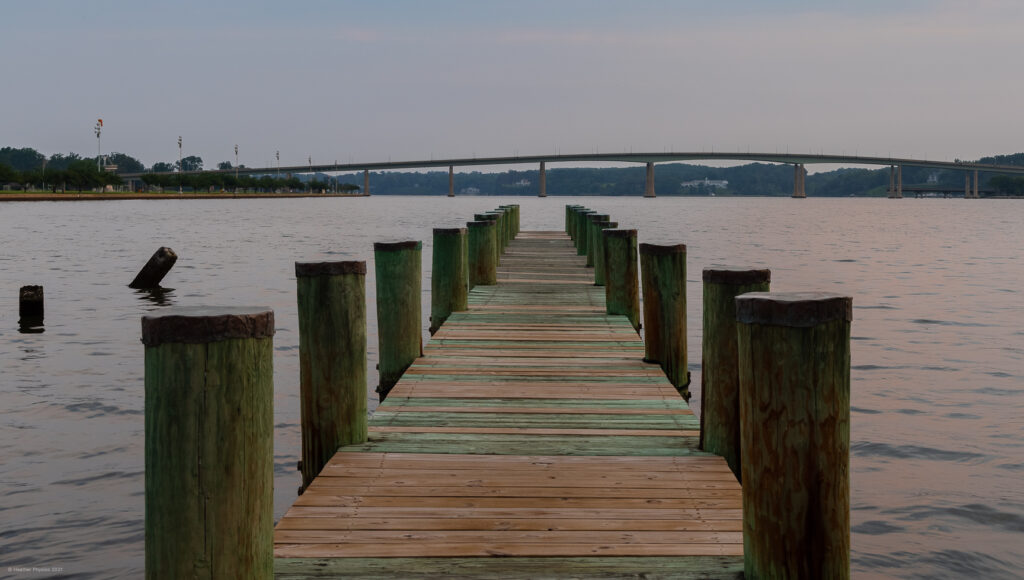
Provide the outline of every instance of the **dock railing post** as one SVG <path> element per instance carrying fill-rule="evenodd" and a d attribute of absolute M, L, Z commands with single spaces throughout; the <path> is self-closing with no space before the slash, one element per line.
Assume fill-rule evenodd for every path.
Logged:
<path fill-rule="evenodd" d="M 418 241 L 374 242 L 376 285 L 376 304 L 378 328 L 379 385 L 376 389 L 382 402 L 405 371 L 417 357 L 422 356 L 421 295 L 422 242 Z"/>
<path fill-rule="evenodd" d="M 274 311 L 261 307 L 179 307 L 159 311 L 159 315 L 142 317 L 142 341 L 145 346 L 145 574 L 147 578 L 194 578 L 199 571 L 211 578 L 273 578 L 273 349 Z"/>
<path fill-rule="evenodd" d="M 495 249 L 497 243 L 496 236 L 496 220 L 480 220 L 467 223 L 469 289 L 479 285 L 497 285 L 497 259 Z"/>
<path fill-rule="evenodd" d="M 638 266 L 637 255 L 637 229 L 606 229 L 602 231 L 604 244 L 605 264 L 606 313 L 611 314 L 626 315 L 636 331 L 640 331 Z"/>
<path fill-rule="evenodd" d="M 850 494 L 849 486 L 850 348 L 851 297 L 825 293 L 756 293 L 743 294 L 736 298 L 740 395 L 744 552 L 745 578 L 847 579 L 850 574 Z"/>
<path fill-rule="evenodd" d="M 659 364 L 672 384 L 683 393 L 685 399 L 689 399 L 689 376 L 687 363 L 686 268 L 686 248 L 685 244 L 667 245 L 645 244 L 639 244 L 639 250 L 643 299 L 643 321 L 645 345 L 645 360 Z"/>
<path fill-rule="evenodd" d="M 597 222 L 607 221 L 611 218 L 609 214 L 589 214 L 586 224 L 586 234 L 588 237 L 586 267 L 595 267 L 596 246 L 599 240 L 600 230 L 596 225 Z"/>
<path fill-rule="evenodd" d="M 602 231 L 605 229 L 613 229 L 618 227 L 618 222 L 608 221 L 594 223 L 597 230 L 595 238 L 594 269 L 594 282 L 595 286 L 605 286 L 605 262 L 603 236 Z"/>
<path fill-rule="evenodd" d="M 302 490 L 308 487 L 340 446 L 365 442 L 367 438 L 367 408 L 366 265 L 366 261 L 343 261 L 339 262 L 296 262 L 300 365 L 301 460 Z"/>
<path fill-rule="evenodd" d="M 750 292 L 767 292 L 770 286 L 770 270 L 719 267 L 703 269 L 703 310 L 701 384 L 701 449 L 723 457 L 738 480 L 742 481 L 741 474 L 739 387 L 735 296 Z"/>
<path fill-rule="evenodd" d="M 467 228 L 434 228 L 433 233 L 433 252 L 432 257 L 430 334 L 433 335 L 447 319 L 452 312 L 468 310 L 468 297 Z"/>

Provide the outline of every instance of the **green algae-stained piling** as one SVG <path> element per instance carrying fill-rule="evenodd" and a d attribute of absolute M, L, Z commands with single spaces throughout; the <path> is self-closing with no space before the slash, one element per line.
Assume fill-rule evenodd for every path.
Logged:
<path fill-rule="evenodd" d="M 467 228 L 434 228 L 433 233 L 433 252 L 432 256 L 430 333 L 434 334 L 452 312 L 466 310 L 468 306 L 468 249 Z"/>
<path fill-rule="evenodd" d="M 673 385 L 682 390 L 685 398 L 689 400 L 689 376 L 687 364 L 686 271 L 686 248 L 685 244 L 667 245 L 645 244 L 639 244 L 639 250 L 643 299 L 643 320 L 646 350 L 646 359 L 650 362 L 658 362 Z"/>
<path fill-rule="evenodd" d="M 701 393 L 701 449 L 724 457 L 737 478 L 741 478 L 739 379 L 737 365 L 737 337 L 735 297 L 750 292 L 767 292 L 770 286 L 770 270 L 733 267 L 717 267 L 703 269 L 703 307 Z"/>
<path fill-rule="evenodd" d="M 576 235 L 575 239 L 577 251 L 577 255 L 583 256 L 587 256 L 588 240 L 588 226 L 589 220 L 588 216 L 598 212 L 591 210 L 584 210 L 577 213 L 576 226 Z"/>
<path fill-rule="evenodd" d="M 496 267 L 500 262 L 500 257 L 503 249 L 502 244 L 502 239 L 500 231 L 501 226 L 499 213 L 495 212 L 487 212 L 480 214 L 474 214 L 474 221 L 489 221 L 494 222 L 495 227 L 493 232 L 494 240 L 494 244 L 492 250 L 494 254 L 494 260 Z"/>
<path fill-rule="evenodd" d="M 588 238 L 586 260 L 586 266 L 591 267 L 595 267 L 595 258 L 596 252 L 595 248 L 599 240 L 600 231 L 596 224 L 600 222 L 608 221 L 610 218 L 610 214 L 595 214 L 589 215 L 585 223 L 586 227 L 586 234 Z"/>
<path fill-rule="evenodd" d="M 844 579 L 850 576 L 849 459 L 850 377 L 850 329 L 852 301 L 849 297 L 825 293 L 754 293 L 743 294 L 736 298 L 740 392 L 745 572 L 745 578 Z"/>
<path fill-rule="evenodd" d="M 300 399 L 302 443 L 302 488 L 307 487 L 340 446 L 364 442 L 367 436 L 367 382 L 366 294 L 365 289 L 366 263 L 362 261 L 338 262 L 296 262 L 300 358 Z"/>
<path fill-rule="evenodd" d="M 142 341 L 145 346 L 145 567 L 147 578 L 270 578 L 273 570 L 273 311 L 262 307 L 178 307 L 159 311 L 159 315 L 142 317 Z"/>
<path fill-rule="evenodd" d="M 275 570 L 280 578 L 334 577 L 494 579 L 498 578 L 659 577 L 735 578 L 743 571 L 741 487 L 722 458 L 697 449 L 698 420 L 658 366 L 643 362 L 644 346 L 629 318 L 605 312 L 605 289 L 591 284 L 591 274 L 563 232 L 523 232 L 508 246 L 496 285 L 477 286 L 469 293 L 469 310 L 452 313 L 371 418 L 367 443 L 342 447 L 279 522 L 275 531 Z"/>
<path fill-rule="evenodd" d="M 602 231 L 604 248 L 606 304 L 607 314 L 621 314 L 627 316 L 636 331 L 640 328 L 638 267 L 637 252 L 637 229 L 606 229 Z"/>
<path fill-rule="evenodd" d="M 495 249 L 497 243 L 496 220 L 481 220 L 477 221 L 467 222 L 468 258 L 469 289 L 479 285 L 493 285 L 497 283 L 497 259 Z"/>
<path fill-rule="evenodd" d="M 594 284 L 597 286 L 604 286 L 606 278 L 605 273 L 605 264 L 603 234 L 603 230 L 618 228 L 618 222 L 608 221 L 602 221 L 594 224 L 597 230 L 595 239 L 594 258 Z"/>
<path fill-rule="evenodd" d="M 421 297 L 422 241 L 398 241 L 394 242 L 378 242 L 374 244 L 376 284 L 376 296 L 378 328 L 378 366 L 380 382 L 377 389 L 382 402 L 388 393 L 412 362 L 422 354 L 421 313 Z"/>
<path fill-rule="evenodd" d="M 177 255 L 171 248 L 165 247 L 160 247 L 151 257 L 129 285 L 130 288 L 137 289 L 157 288 L 162 280 L 174 265 L 177 259 Z"/>

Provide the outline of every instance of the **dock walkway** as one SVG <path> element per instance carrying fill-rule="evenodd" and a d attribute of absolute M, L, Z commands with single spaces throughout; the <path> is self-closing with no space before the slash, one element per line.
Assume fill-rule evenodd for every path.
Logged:
<path fill-rule="evenodd" d="M 563 232 L 522 232 L 501 257 L 498 286 L 478 286 L 470 292 L 470 310 L 449 317 L 371 418 L 368 443 L 343 447 L 277 524 L 274 537 L 276 578 L 350 577 L 355 578 L 558 578 L 562 577 L 735 578 L 743 572 L 741 488 L 723 459 L 697 450 L 699 422 L 657 365 L 643 363 L 643 343 L 624 316 L 605 315 L 603 287 L 594 287 L 592 274 Z"/>

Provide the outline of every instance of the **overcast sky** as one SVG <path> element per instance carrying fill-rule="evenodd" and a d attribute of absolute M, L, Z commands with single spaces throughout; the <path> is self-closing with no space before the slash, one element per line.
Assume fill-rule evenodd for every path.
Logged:
<path fill-rule="evenodd" d="M 185 155 L 200 155 L 208 167 L 234 158 L 233 145 L 239 144 L 241 164 L 270 165 L 279 149 L 282 165 L 320 163 L 571 152 L 736 150 L 847 153 L 952 159 L 1024 151 L 1024 0 L 911 0 L 525 1 L 179 1 L 175 2 L 0 0 L 1 146 L 31 146 L 46 154 L 73 152 L 95 156 L 94 123 L 103 117 L 102 150 L 132 153 L 147 165 L 177 159 L 177 136 L 182 135 Z"/>

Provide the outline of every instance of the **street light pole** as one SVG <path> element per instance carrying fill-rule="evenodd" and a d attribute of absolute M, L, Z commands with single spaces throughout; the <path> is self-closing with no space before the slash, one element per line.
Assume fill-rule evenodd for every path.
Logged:
<path fill-rule="evenodd" d="M 312 172 L 312 163 L 311 154 L 308 158 L 309 169 L 310 173 L 310 179 L 309 183 L 310 193 L 311 195 L 313 191 L 312 182 L 313 177 Z"/>
<path fill-rule="evenodd" d="M 101 132 L 103 125 L 102 119 L 98 119 L 96 124 L 94 128 L 95 134 L 97 138 L 97 168 L 98 172 L 101 171 Z"/>
<path fill-rule="evenodd" d="M 179 171 L 179 195 L 183 194 L 182 183 L 182 174 L 183 170 L 182 159 L 182 137 L 178 136 L 179 160 L 178 173 Z"/>
<path fill-rule="evenodd" d="M 275 155 L 277 163 L 277 179 L 280 179 L 280 157 L 279 150 L 275 150 Z"/>
<path fill-rule="evenodd" d="M 235 173 L 236 181 L 237 183 L 238 177 L 238 146 L 236 143 L 234 146 L 234 151 L 236 159 L 235 169 Z M 236 187 L 237 189 L 237 184 Z"/>

